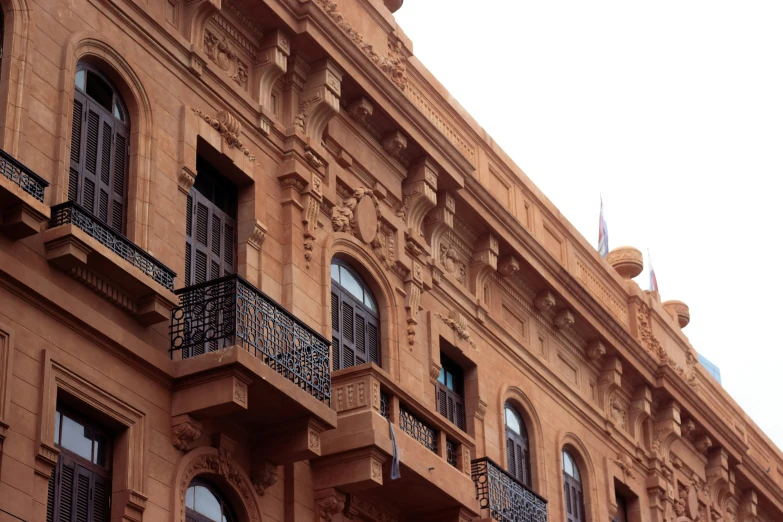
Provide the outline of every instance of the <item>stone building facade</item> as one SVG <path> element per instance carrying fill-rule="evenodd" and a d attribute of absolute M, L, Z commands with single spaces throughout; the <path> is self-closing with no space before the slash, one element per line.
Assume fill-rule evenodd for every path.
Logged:
<path fill-rule="evenodd" d="M 393 15 L 403 0 L 4 0 L 0 95 L 0 522 L 167 521 L 229 522 L 458 521 L 493 518 L 499 521 L 770 522 L 783 520 L 783 455 L 696 361 L 696 353 L 681 330 L 690 320 L 687 306 L 643 291 L 630 279 L 642 269 L 639 251 L 622 247 L 603 260 L 418 61 Z"/>

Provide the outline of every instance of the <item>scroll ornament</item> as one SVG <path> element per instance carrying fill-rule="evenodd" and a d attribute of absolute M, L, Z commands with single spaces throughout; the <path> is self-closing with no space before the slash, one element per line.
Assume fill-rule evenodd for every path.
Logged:
<path fill-rule="evenodd" d="M 241 126 L 238 120 L 233 116 L 227 112 L 222 110 L 217 113 L 216 117 L 212 117 L 193 107 L 191 110 L 209 124 L 213 128 L 219 132 L 230 148 L 237 148 L 254 164 L 259 165 L 256 159 L 244 145 L 240 138 Z"/>

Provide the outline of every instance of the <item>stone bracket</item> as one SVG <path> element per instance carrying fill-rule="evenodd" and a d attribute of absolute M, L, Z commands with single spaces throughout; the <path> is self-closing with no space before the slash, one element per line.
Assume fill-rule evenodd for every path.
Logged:
<path fill-rule="evenodd" d="M 493 235 L 488 233 L 480 237 L 475 247 L 471 261 L 470 280 L 470 289 L 476 296 L 480 305 L 486 310 L 490 304 L 486 302 L 488 295 L 488 288 L 484 288 L 488 283 L 488 276 L 498 268 L 498 264 L 499 244 L 497 238 Z"/>
<path fill-rule="evenodd" d="M 643 423 L 651 417 L 652 397 L 652 393 L 650 387 L 642 383 L 634 389 L 629 414 L 629 428 L 631 436 L 638 439 L 642 436 L 642 432 Z"/>
<path fill-rule="evenodd" d="M 437 189 L 438 167 L 431 159 L 426 157 L 411 167 L 403 189 L 402 205 L 397 214 L 405 220 L 408 234 L 416 240 L 422 235 L 422 227 L 425 218 L 431 209 L 437 205 Z M 426 239 L 418 242 L 426 244 Z"/>
<path fill-rule="evenodd" d="M 255 74 L 253 90 L 257 92 L 260 105 L 272 113 L 272 89 L 277 81 L 287 70 L 288 60 L 291 50 L 289 39 L 282 30 L 276 29 L 266 34 L 253 66 Z"/>
<path fill-rule="evenodd" d="M 352 451 L 345 452 L 319 460 L 314 466 L 313 481 L 313 490 L 332 488 L 337 488 L 341 491 L 349 493 L 383 485 L 383 464 L 390 458 L 378 449 L 372 448 L 363 448 Z"/>
<path fill-rule="evenodd" d="M 304 418 L 282 424 L 256 434 L 256 450 L 253 457 L 256 462 L 267 461 L 276 465 L 282 465 L 316 458 L 321 456 L 321 434 L 326 428 L 314 418 Z"/>
<path fill-rule="evenodd" d="M 299 103 L 294 122 L 295 131 L 301 133 L 305 136 L 310 138 L 316 143 L 320 143 L 325 129 L 329 121 L 339 113 L 340 106 L 341 83 L 343 74 L 332 60 L 326 59 L 313 66 L 309 73 L 308 78 L 299 96 Z"/>

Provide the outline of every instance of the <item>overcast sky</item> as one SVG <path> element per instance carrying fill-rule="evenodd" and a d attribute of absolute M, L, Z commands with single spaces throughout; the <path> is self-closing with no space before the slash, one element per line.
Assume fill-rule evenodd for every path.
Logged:
<path fill-rule="evenodd" d="M 679 299 L 690 305 L 692 323 L 684 330 L 695 349 L 720 367 L 724 386 L 776 444 L 783 448 L 783 352 L 780 339 L 782 280 L 780 275 L 783 198 L 780 188 L 783 169 L 783 1 L 657 1 L 406 0 L 395 18 L 413 42 L 414 53 L 488 132 L 590 242 L 596 244 L 600 193 L 604 198 L 611 249 L 624 244 L 651 251 L 662 300 Z M 637 281 L 644 290 L 648 288 L 647 266 Z"/>

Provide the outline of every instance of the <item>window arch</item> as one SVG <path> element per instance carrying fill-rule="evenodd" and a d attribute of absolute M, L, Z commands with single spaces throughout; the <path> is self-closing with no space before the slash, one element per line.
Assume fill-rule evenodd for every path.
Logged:
<path fill-rule="evenodd" d="M 380 341 L 380 323 L 377 302 L 368 286 L 361 277 L 348 265 L 338 260 L 333 260 L 331 264 L 332 289 L 331 294 L 333 336 L 332 345 L 332 369 L 337 370 L 368 362 L 381 364 Z"/>
<path fill-rule="evenodd" d="M 506 435 L 507 462 L 508 470 L 511 474 L 526 486 L 532 488 L 532 484 L 531 461 L 529 439 L 526 427 L 521 415 L 517 411 L 511 404 L 507 402 L 504 408 Z"/>
<path fill-rule="evenodd" d="M 564 485 L 563 487 L 566 511 L 566 522 L 585 522 L 585 517 L 584 500 L 581 476 L 576 459 L 573 456 L 567 449 L 563 449 L 562 454 L 562 466 Z"/>
<path fill-rule="evenodd" d="M 209 482 L 200 478 L 195 478 L 190 483 L 186 492 L 186 499 L 185 503 L 186 515 L 186 522 L 238 522 L 230 505 L 216 487 Z"/>
<path fill-rule="evenodd" d="M 128 172 L 130 127 L 128 112 L 119 92 L 110 80 L 96 68 L 84 62 L 79 62 L 75 73 L 71 141 L 70 164 L 68 184 L 68 200 L 74 202 L 118 232 L 123 233 L 125 224 L 125 201 Z"/>

